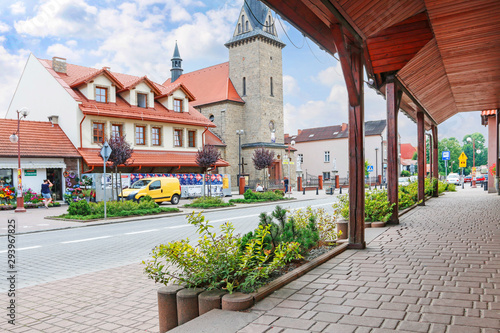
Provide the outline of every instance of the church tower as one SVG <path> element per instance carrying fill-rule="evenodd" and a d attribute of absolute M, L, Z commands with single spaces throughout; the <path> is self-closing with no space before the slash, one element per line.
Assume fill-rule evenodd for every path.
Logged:
<path fill-rule="evenodd" d="M 282 50 L 285 45 L 279 38 L 276 31 L 275 23 L 269 8 L 258 0 L 246 0 L 240 12 L 233 36 L 225 45 L 229 50 L 229 76 L 238 93 L 245 102 L 241 128 L 245 130 L 245 134 L 242 138 L 243 148 L 249 148 L 261 146 L 271 148 L 276 144 L 276 148 L 282 148 L 284 140 L 283 97 Z M 251 162 L 250 155 L 245 160 Z"/>
<path fill-rule="evenodd" d="M 181 76 L 183 71 L 182 66 L 182 59 L 179 52 L 178 48 L 177 41 L 176 42 L 173 56 L 171 60 L 172 61 L 171 76 L 171 82 L 175 81 Z"/>

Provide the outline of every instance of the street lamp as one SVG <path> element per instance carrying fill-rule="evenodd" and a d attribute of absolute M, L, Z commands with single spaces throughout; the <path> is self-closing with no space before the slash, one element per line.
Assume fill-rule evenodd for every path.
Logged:
<path fill-rule="evenodd" d="M 20 123 L 21 119 L 26 118 L 30 111 L 26 108 L 22 108 L 17 110 L 18 122 L 17 131 L 10 136 L 9 138 L 12 143 L 16 143 L 17 141 L 18 147 L 18 171 L 17 196 L 16 200 L 17 202 L 17 206 L 15 212 L 19 213 L 22 212 L 26 212 L 26 209 L 24 207 L 24 201 L 22 187 L 22 172 L 21 168 L 20 149 Z"/>
<path fill-rule="evenodd" d="M 291 147 L 295 145 L 295 141 L 293 139 L 288 147 L 288 172 L 289 176 L 288 185 L 288 195 L 290 199 L 291 191 L 291 174 L 290 165 L 292 160 L 291 157 Z"/>
<path fill-rule="evenodd" d="M 476 151 L 475 146 L 475 139 L 471 137 L 467 137 L 467 142 L 472 142 L 473 144 L 473 167 L 474 171 L 471 185 L 472 185 L 473 188 L 476 188 L 476 178 L 475 159 L 475 155 Z M 480 148 L 479 150 L 478 148 L 477 153 L 480 154 L 481 152 Z M 479 140 L 478 143 L 481 143 Z"/>
<path fill-rule="evenodd" d="M 375 150 L 376 156 L 375 155 L 376 159 L 375 167 L 376 175 L 376 184 L 378 180 L 378 149 L 376 146 Z"/>

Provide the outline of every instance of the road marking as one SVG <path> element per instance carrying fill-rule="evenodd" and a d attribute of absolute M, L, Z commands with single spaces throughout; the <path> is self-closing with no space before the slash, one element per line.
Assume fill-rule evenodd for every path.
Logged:
<path fill-rule="evenodd" d="M 172 229 L 181 228 L 188 227 L 191 225 L 181 225 L 177 226 L 173 226 L 162 228 L 165 229 Z"/>
<path fill-rule="evenodd" d="M 30 247 L 20 248 L 14 249 L 17 251 L 26 250 L 39 248 L 42 246 L 32 246 Z M 0 251 L 0 253 L 5 253 L 8 251 L 6 250 L 2 250 L 4 251 Z"/>
<path fill-rule="evenodd" d="M 95 240 L 109 238 L 113 236 L 102 236 L 100 237 L 90 238 L 77 240 L 61 242 L 61 244 L 65 244 L 81 242 L 90 241 Z"/>
<path fill-rule="evenodd" d="M 259 213 L 260 214 L 255 214 L 242 216 L 227 218 L 225 219 L 213 220 L 208 221 L 212 223 L 223 222 L 227 222 L 231 220 L 238 219 L 246 218 L 251 217 L 259 216 L 261 214 Z"/>
<path fill-rule="evenodd" d="M 125 235 L 129 235 L 138 234 L 152 232 L 160 230 L 158 229 L 152 229 L 148 230 L 145 230 L 133 232 L 125 233 Z"/>

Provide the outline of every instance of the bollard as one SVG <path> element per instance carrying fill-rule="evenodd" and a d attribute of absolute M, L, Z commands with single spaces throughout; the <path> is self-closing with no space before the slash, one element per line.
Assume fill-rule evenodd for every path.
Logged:
<path fill-rule="evenodd" d="M 316 191 L 316 195 L 320 194 L 319 193 L 319 190 L 317 186 Z"/>
<path fill-rule="evenodd" d="M 462 181 L 462 189 L 464 189 L 464 183 L 466 182 Z"/>
<path fill-rule="evenodd" d="M 303 195 L 305 195 L 306 188 L 304 186 L 303 189 Z"/>
<path fill-rule="evenodd" d="M 178 292 L 185 288 L 181 286 L 173 286 L 168 286 L 159 288 L 158 292 L 158 300 L 159 322 L 159 332 L 164 333 L 178 326 L 177 307 L 176 296 Z"/>
<path fill-rule="evenodd" d="M 340 187 L 340 191 L 339 194 L 342 194 L 342 187 Z"/>
<path fill-rule="evenodd" d="M 384 185 L 380 184 L 380 188 L 382 191 L 382 186 Z"/>
<path fill-rule="evenodd" d="M 484 183 L 484 187 L 483 185 L 484 191 L 488 191 L 488 183 L 487 179 Z"/>

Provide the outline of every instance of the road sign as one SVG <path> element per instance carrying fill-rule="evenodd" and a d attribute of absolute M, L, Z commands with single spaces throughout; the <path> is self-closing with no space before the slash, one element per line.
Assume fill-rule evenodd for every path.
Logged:
<path fill-rule="evenodd" d="M 442 160 L 450 160 L 450 151 L 442 151 Z"/>
<path fill-rule="evenodd" d="M 368 165 L 367 168 L 368 173 L 369 172 L 373 172 L 374 168 L 373 169 L 373 165 Z"/>
<path fill-rule="evenodd" d="M 112 152 L 112 150 L 107 141 L 106 141 L 103 146 L 100 152 L 101 155 L 105 162 L 106 161 L 109 159 L 109 158 Z"/>
<path fill-rule="evenodd" d="M 459 167 L 466 167 L 466 162 L 468 158 L 467 157 L 464 152 L 462 152 L 458 159 L 459 159 Z"/>

